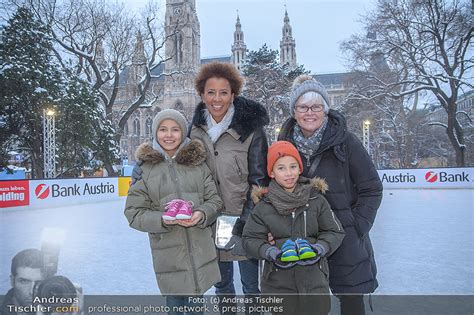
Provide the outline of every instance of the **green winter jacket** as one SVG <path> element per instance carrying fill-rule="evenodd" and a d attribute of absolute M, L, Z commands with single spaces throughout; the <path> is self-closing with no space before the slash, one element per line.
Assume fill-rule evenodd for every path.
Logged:
<path fill-rule="evenodd" d="M 217 261 L 217 256 L 210 225 L 215 221 L 223 204 L 217 193 L 216 187 L 209 170 L 205 163 L 206 153 L 202 143 L 197 140 L 193 140 L 177 153 L 175 158 L 167 160 L 149 144 L 142 144 L 137 150 L 136 154 L 137 160 L 142 162 L 142 177 L 130 187 L 126 203 L 125 214 L 131 227 L 144 232 L 148 232 L 157 282 L 162 294 L 202 294 L 221 279 Z M 167 226 L 162 223 L 162 216 L 166 203 L 177 197 L 194 203 L 193 211 L 202 211 L 205 215 L 204 220 L 194 227 L 187 228 L 176 225 Z"/>
<path fill-rule="evenodd" d="M 341 243 L 344 237 L 344 231 L 341 224 L 332 211 L 328 203 L 321 193 L 327 190 L 327 185 L 324 180 L 318 178 L 312 180 L 300 178 L 299 183 L 312 184 L 313 188 L 306 205 L 300 207 L 290 214 L 284 215 L 278 212 L 265 195 L 266 189 L 254 188 L 252 194 L 256 205 L 244 228 L 243 237 L 243 247 L 249 255 L 258 259 L 265 259 L 265 252 L 270 245 L 267 241 L 267 235 L 270 231 L 273 236 L 277 247 L 280 248 L 287 239 L 305 238 L 310 243 L 318 243 L 324 246 L 327 251 L 326 255 L 315 264 L 307 266 L 295 266 L 289 269 L 281 269 L 266 260 L 261 281 L 262 293 L 329 293 L 329 280 L 328 265 L 326 257 L 335 251 Z"/>

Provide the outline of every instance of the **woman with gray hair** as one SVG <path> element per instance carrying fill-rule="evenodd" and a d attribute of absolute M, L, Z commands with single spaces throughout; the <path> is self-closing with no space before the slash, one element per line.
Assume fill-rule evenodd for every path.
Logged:
<path fill-rule="evenodd" d="M 302 157 L 304 169 L 302 176 L 312 178 L 316 176 L 326 179 L 329 189 L 325 196 L 336 215 L 343 225 L 346 235 L 341 246 L 328 259 L 330 269 L 329 276 L 331 291 L 339 298 L 341 305 L 341 314 L 365 314 L 363 295 L 373 293 L 378 285 L 376 277 L 376 267 L 373 250 L 369 236 L 369 232 L 374 222 L 377 211 L 382 199 L 382 184 L 370 157 L 360 141 L 355 135 L 347 130 L 346 120 L 342 114 L 330 108 L 330 98 L 324 86 L 308 75 L 301 75 L 295 79 L 290 96 L 290 112 L 292 116 L 283 125 L 279 135 L 279 140 L 290 141 L 296 146 Z"/>

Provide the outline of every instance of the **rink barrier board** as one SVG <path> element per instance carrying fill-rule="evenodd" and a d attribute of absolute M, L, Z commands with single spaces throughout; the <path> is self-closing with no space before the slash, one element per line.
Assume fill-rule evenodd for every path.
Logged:
<path fill-rule="evenodd" d="M 106 177 L 101 178 L 55 179 L 31 180 L 0 180 L 0 208 L 24 207 L 33 208 L 39 208 L 69 205 L 114 200 L 127 196 L 131 181 L 131 177 Z M 474 189 L 474 168 L 449 168 L 415 169 L 377 170 L 384 189 Z"/>

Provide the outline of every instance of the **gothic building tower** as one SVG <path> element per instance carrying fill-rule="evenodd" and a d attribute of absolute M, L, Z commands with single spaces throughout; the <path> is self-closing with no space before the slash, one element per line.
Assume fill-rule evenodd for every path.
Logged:
<path fill-rule="evenodd" d="M 291 69 L 295 69 L 297 65 L 296 58 L 296 53 L 295 46 L 296 46 L 294 38 L 292 36 L 292 29 L 289 22 L 290 22 L 287 11 L 285 10 L 284 24 L 282 30 L 282 39 L 280 42 L 280 62 L 282 65 L 288 63 Z"/>
<path fill-rule="evenodd" d="M 132 94 L 128 96 L 133 97 L 139 95 L 137 84 L 142 78 L 145 74 L 146 70 L 146 64 L 147 60 L 145 55 L 143 39 L 140 30 L 137 35 L 136 44 L 135 43 L 134 53 L 132 56 L 132 64 L 128 73 L 127 82 L 133 86 L 129 89 Z"/>
<path fill-rule="evenodd" d="M 166 0 L 165 27 L 165 34 L 168 39 L 165 45 L 165 56 L 170 59 L 165 62 L 165 74 L 175 73 L 173 77 L 167 76 L 165 78 L 163 108 L 173 108 L 182 110 L 187 113 L 191 113 L 193 109 L 199 100 L 194 89 L 194 78 L 200 64 L 200 26 L 195 5 L 195 0 Z"/>
<path fill-rule="evenodd" d="M 234 38 L 234 43 L 233 43 L 231 48 L 232 54 L 231 61 L 239 71 L 241 71 L 241 67 L 243 64 L 244 60 L 246 56 L 247 48 L 244 41 L 244 35 L 242 30 L 239 16 L 237 14 L 237 20 L 235 25 Z"/>

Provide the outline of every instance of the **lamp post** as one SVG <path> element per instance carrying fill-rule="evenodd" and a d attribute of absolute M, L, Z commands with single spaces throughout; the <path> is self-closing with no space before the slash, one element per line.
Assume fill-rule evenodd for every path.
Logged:
<path fill-rule="evenodd" d="M 371 124 L 369 120 L 365 120 L 363 123 L 363 144 L 367 151 L 370 157 L 371 154 L 370 149 L 370 124 Z"/>
<path fill-rule="evenodd" d="M 281 129 L 278 127 L 276 127 L 275 130 L 275 140 L 273 141 L 277 141 L 278 140 L 278 136 L 280 132 Z"/>
<path fill-rule="evenodd" d="M 43 145 L 44 157 L 44 178 L 56 178 L 56 161 L 55 128 L 55 114 L 54 110 L 50 109 L 43 109 L 43 131 L 44 141 Z"/>

